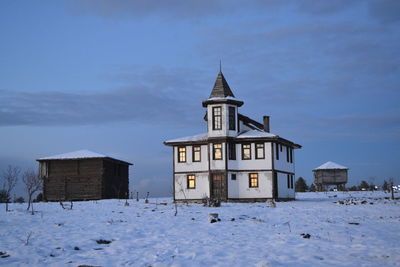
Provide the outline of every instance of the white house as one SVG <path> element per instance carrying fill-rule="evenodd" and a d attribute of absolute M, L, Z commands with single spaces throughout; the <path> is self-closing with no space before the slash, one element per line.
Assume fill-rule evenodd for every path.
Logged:
<path fill-rule="evenodd" d="M 207 108 L 205 119 L 207 123 L 207 133 L 175 139 L 164 142 L 164 144 L 173 147 L 173 175 L 174 201 L 181 201 L 187 200 L 198 201 L 206 197 L 226 201 L 264 201 L 268 199 L 284 200 L 295 199 L 294 187 L 295 161 L 294 150 L 302 146 L 269 132 L 269 116 L 264 116 L 262 124 L 239 113 L 238 109 L 243 105 L 242 101 L 236 99 L 223 75 L 220 70 L 209 98 L 203 102 L 203 107 Z"/>

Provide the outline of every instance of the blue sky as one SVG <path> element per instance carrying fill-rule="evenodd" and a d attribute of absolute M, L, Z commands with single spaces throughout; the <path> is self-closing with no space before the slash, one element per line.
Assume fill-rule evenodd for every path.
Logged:
<path fill-rule="evenodd" d="M 260 121 L 263 115 L 270 115 L 272 132 L 303 145 L 302 149 L 296 151 L 296 175 L 312 182 L 312 169 L 329 160 L 350 167 L 350 185 L 357 184 L 362 180 L 382 184 L 383 179 L 393 178 L 399 183 L 400 133 L 400 50 L 400 1 L 274 1 L 210 1 L 122 1 L 37 1 L 0 1 L 0 170 L 10 164 L 28 168 L 36 168 L 35 158 L 82 149 L 87 149 L 125 159 L 135 164 L 131 169 L 131 186 L 143 193 L 149 191 L 155 196 L 168 195 L 171 190 L 172 164 L 171 149 L 162 144 L 164 140 L 205 132 L 201 102 L 208 97 L 216 77 L 221 59 L 225 76 L 236 97 L 246 102 L 239 112 Z"/>

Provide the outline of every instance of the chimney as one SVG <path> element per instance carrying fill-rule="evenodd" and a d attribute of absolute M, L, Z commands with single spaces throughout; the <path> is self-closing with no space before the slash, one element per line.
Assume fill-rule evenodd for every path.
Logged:
<path fill-rule="evenodd" d="M 269 133 L 270 131 L 270 117 L 268 116 L 263 116 L 263 125 L 264 131 Z"/>

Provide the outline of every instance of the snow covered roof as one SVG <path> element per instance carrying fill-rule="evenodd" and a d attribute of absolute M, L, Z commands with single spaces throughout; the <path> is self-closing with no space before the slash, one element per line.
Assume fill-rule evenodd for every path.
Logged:
<path fill-rule="evenodd" d="M 257 138 L 274 137 L 278 137 L 277 135 L 270 133 L 262 131 L 256 130 L 250 130 L 248 131 L 238 135 L 237 138 Z"/>
<path fill-rule="evenodd" d="M 44 157 L 37 159 L 38 161 L 45 160 L 57 160 L 76 159 L 80 159 L 99 158 L 108 158 L 124 162 L 132 165 L 131 163 L 118 159 L 108 156 L 104 154 L 97 153 L 89 150 L 80 150 L 76 151 L 66 153 L 45 157 Z"/>
<path fill-rule="evenodd" d="M 188 136 L 179 138 L 166 141 L 164 142 L 167 143 L 184 142 L 204 141 L 206 141 L 208 139 L 208 135 L 207 133 L 203 133 L 198 135 Z"/>
<path fill-rule="evenodd" d="M 346 167 L 331 161 L 329 161 L 316 168 L 313 170 L 329 169 L 349 169 Z"/>

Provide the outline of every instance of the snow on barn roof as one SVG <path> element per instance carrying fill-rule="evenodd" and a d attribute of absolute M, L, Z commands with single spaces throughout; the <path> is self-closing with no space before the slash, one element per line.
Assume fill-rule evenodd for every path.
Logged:
<path fill-rule="evenodd" d="M 104 154 L 97 153 L 89 150 L 80 150 L 76 151 L 66 153 L 45 157 L 44 157 L 37 159 L 38 161 L 45 160 L 59 160 L 76 159 L 80 159 L 99 158 L 107 158 L 112 159 L 130 164 L 131 166 L 132 164 L 131 163 L 118 159 L 108 156 Z"/>
<path fill-rule="evenodd" d="M 183 137 L 166 141 L 164 142 L 166 143 L 183 142 L 203 141 L 206 141 L 208 138 L 208 134 L 206 133 L 201 133 L 203 134 L 198 134 L 196 135 Z"/>
<path fill-rule="evenodd" d="M 346 167 L 331 161 L 329 161 L 316 168 L 313 170 L 329 169 L 349 169 Z"/>

